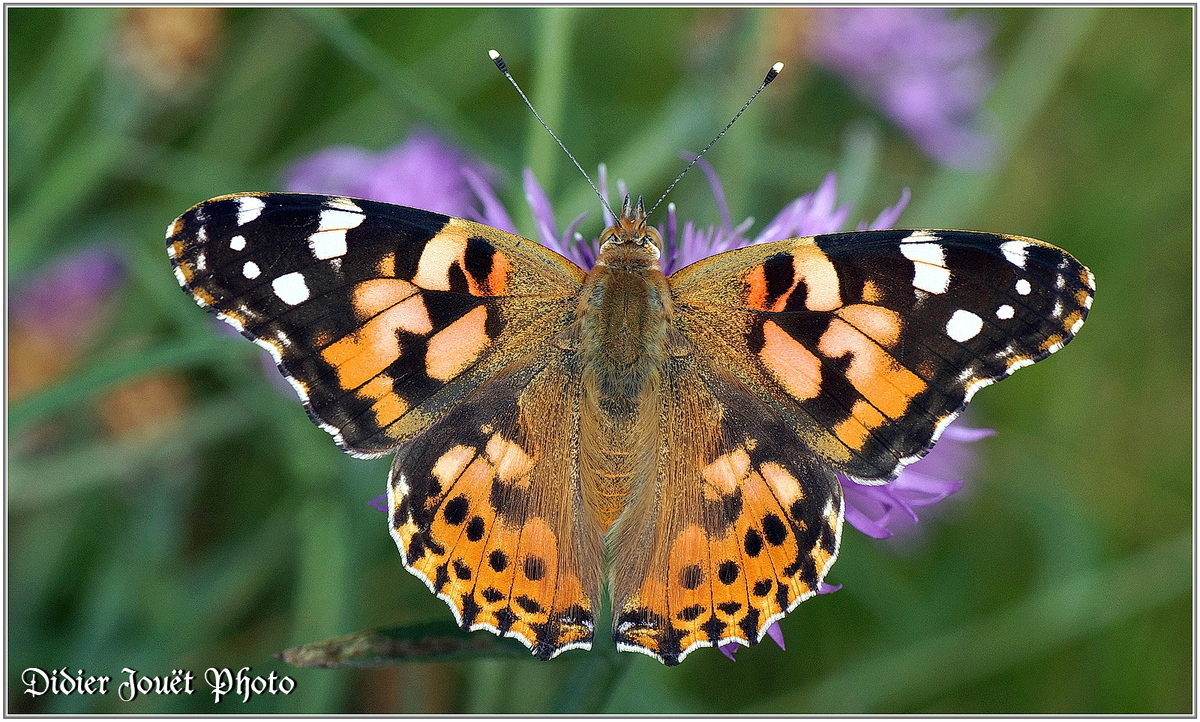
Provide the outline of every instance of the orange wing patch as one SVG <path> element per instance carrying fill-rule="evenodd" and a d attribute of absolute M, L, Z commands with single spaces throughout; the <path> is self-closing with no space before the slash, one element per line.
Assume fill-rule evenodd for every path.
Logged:
<path fill-rule="evenodd" d="M 904 413 L 913 397 L 926 388 L 926 383 L 911 371 L 898 364 L 872 333 L 871 325 L 881 326 L 888 337 L 895 339 L 895 333 L 887 317 L 888 311 L 879 307 L 857 306 L 858 312 L 853 315 L 869 320 L 867 328 L 860 328 L 839 318 L 834 319 L 820 340 L 818 348 L 827 358 L 839 358 L 849 355 L 850 361 L 846 376 L 863 398 L 889 418 L 894 420 Z M 870 313 L 862 309 L 874 309 Z"/>
<path fill-rule="evenodd" d="M 426 374 L 431 378 L 443 381 L 449 380 L 477 361 L 481 354 L 487 349 L 491 342 L 486 329 L 488 314 L 488 308 L 484 306 L 478 306 L 429 338 L 425 360 Z"/>
<path fill-rule="evenodd" d="M 760 359 L 775 380 L 795 399 L 804 400 L 817 396 L 821 389 L 821 360 L 771 320 L 763 322 L 764 344 L 760 352 Z"/>
<path fill-rule="evenodd" d="M 731 462 L 728 455 L 713 463 L 729 466 L 725 477 L 745 471 L 735 483 L 742 507 L 723 534 L 690 524 L 670 542 L 665 576 L 660 571 L 649 574 L 638 591 L 624 602 L 617 629 L 620 649 L 647 653 L 670 665 L 680 662 L 694 648 L 737 642 L 752 646 L 762 638 L 768 627 L 802 601 L 812 596 L 836 557 L 843 512 L 841 497 L 825 498 L 826 507 L 815 514 L 805 507 L 800 479 L 783 465 L 769 462 L 754 470 Z"/>
<path fill-rule="evenodd" d="M 744 278 L 745 288 L 743 300 L 745 308 L 769 312 L 779 312 L 804 308 L 810 311 L 832 311 L 842 305 L 837 272 L 830 259 L 814 245 L 810 243 L 790 253 L 780 253 L 749 269 Z M 804 291 L 800 298 L 791 298 L 800 288 Z"/>
<path fill-rule="evenodd" d="M 428 290 L 449 291 L 456 290 L 455 277 L 461 278 L 466 284 L 466 292 L 476 296 L 502 296 L 508 292 L 509 279 L 513 266 L 508 256 L 498 252 L 490 257 L 491 263 L 485 268 L 477 268 L 468 262 L 468 256 L 473 242 L 488 243 L 476 235 L 478 225 L 451 218 L 446 226 L 426 244 L 421 254 L 413 281 L 416 285 Z"/>

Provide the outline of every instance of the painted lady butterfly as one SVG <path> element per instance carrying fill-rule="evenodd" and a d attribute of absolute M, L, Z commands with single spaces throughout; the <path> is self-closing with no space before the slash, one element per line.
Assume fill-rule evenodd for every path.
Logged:
<path fill-rule="evenodd" d="M 1034 239 L 961 231 L 869 231 L 784 240 L 722 253 L 665 276 L 659 270 L 660 235 L 627 200 L 615 226 L 603 231 L 601 256 L 590 273 L 535 242 L 467 220 L 366 200 L 303 194 L 249 193 L 216 197 L 187 211 L 167 228 L 167 247 L 179 282 L 198 302 L 270 352 L 299 392 L 309 414 L 345 451 L 364 458 L 396 453 L 389 481 L 390 526 L 407 568 L 450 606 L 461 626 L 517 638 L 543 660 L 591 644 L 603 587 L 608 587 L 616 646 L 674 665 L 697 647 L 760 641 L 767 627 L 814 593 L 838 554 L 844 502 L 835 471 L 867 483 L 883 483 L 924 454 L 977 390 L 1057 351 L 1077 333 L 1093 301 L 1093 275 L 1067 253 Z"/>

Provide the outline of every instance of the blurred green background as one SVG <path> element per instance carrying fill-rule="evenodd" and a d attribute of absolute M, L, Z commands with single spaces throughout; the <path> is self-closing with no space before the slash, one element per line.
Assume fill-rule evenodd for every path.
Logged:
<path fill-rule="evenodd" d="M 1193 9 L 972 9 L 993 25 L 997 87 L 986 102 L 1002 145 L 995 169 L 979 173 L 941 168 L 842 80 L 806 61 L 805 12 L 779 9 L 236 9 L 158 18 L 125 9 L 9 8 L 8 298 L 51 260 L 98 241 L 123 252 L 128 272 L 83 347 L 40 356 L 9 328 L 8 663 L 9 713 L 667 712 L 686 713 L 1188 713 L 1193 711 L 1192 464 Z M 531 236 L 520 188 L 520 168 L 532 165 L 564 220 L 592 211 L 584 234 L 600 231 L 595 198 L 486 58 L 498 48 L 537 106 L 587 169 L 603 161 L 636 192 L 655 198 L 681 168 L 680 151 L 700 149 L 742 103 L 774 59 L 789 67 L 709 156 L 724 182 L 735 223 L 750 215 L 762 222 L 835 169 L 853 220 L 870 218 L 909 186 L 913 199 L 899 226 L 975 228 L 1042 238 L 1068 250 L 1095 271 L 1099 294 L 1086 326 L 1067 350 L 977 397 L 970 420 L 997 430 L 967 488 L 932 514 L 908 542 L 875 541 L 850 528 L 829 580 L 845 588 L 807 602 L 782 622 L 789 651 L 766 644 L 740 651 L 736 664 L 702 649 L 671 670 L 641 655 L 574 651 L 548 663 L 517 656 L 334 670 L 293 668 L 271 656 L 284 648 L 366 629 L 450 618 L 449 610 L 402 567 L 381 515 L 365 503 L 384 491 L 387 461 L 352 461 L 266 380 L 255 346 L 224 334 L 177 286 L 163 248 L 163 228 L 184 209 L 211 196 L 242 190 L 280 190 L 282 168 L 333 143 L 384 149 L 425 124 L 498 168 L 513 219 Z M 293 693 L 215 703 L 200 679 L 192 696 L 25 696 L 18 676 L 28 666 L 119 676 L 125 666 L 149 675 L 242 666 L 295 679 Z M 703 174 L 695 173 L 671 195 L 683 218 L 718 221 Z"/>

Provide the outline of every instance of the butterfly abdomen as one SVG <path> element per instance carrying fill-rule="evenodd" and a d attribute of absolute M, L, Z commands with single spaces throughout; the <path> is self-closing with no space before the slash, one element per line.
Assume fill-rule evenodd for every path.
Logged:
<path fill-rule="evenodd" d="M 663 366 L 667 358 L 671 311 L 669 291 L 664 275 L 656 269 L 598 265 L 587 277 L 578 311 L 579 342 L 576 350 L 582 386 L 580 455 L 582 489 L 590 511 L 603 530 L 607 530 L 628 504 L 640 481 L 652 479 L 659 445 L 657 429 Z"/>

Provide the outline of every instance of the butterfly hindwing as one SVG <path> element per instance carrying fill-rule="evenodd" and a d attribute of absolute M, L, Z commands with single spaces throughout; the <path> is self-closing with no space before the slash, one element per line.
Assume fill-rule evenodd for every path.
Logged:
<path fill-rule="evenodd" d="M 317 195 L 265 193 L 223 196 L 198 204 L 168 227 L 167 246 L 179 281 L 197 300 L 270 352 L 301 395 L 312 418 L 346 450 L 364 457 L 384 454 L 414 436 L 512 360 L 513 352 L 560 331 L 584 274 L 580 269 L 537 243 L 483 225 L 430 212 L 366 200 Z"/>
<path fill-rule="evenodd" d="M 643 487 L 611 534 L 614 635 L 619 649 L 647 653 L 669 665 L 678 664 L 692 649 L 737 641 L 749 645 L 759 642 L 769 626 L 815 592 L 837 555 L 843 514 L 842 490 L 831 472 L 778 417 L 738 380 L 697 351 L 670 362 L 660 404 L 660 455 L 657 478 Z"/>
<path fill-rule="evenodd" d="M 962 231 L 870 231 L 785 240 L 731 251 L 683 268 L 670 277 L 681 331 L 696 344 L 712 353 L 788 423 L 809 447 L 837 469 L 859 480 L 881 482 L 894 477 L 902 466 L 919 458 L 980 388 L 1046 356 L 1065 345 L 1082 324 L 1093 299 L 1094 281 L 1089 271 L 1062 250 L 1032 239 Z"/>
<path fill-rule="evenodd" d="M 588 518 L 580 495 L 578 445 L 563 442 L 578 431 L 578 373 L 558 349 L 544 345 L 477 390 L 396 455 L 389 484 L 392 532 L 403 553 L 405 565 L 453 609 L 459 623 L 466 630 L 483 629 L 518 639 L 542 659 L 549 659 L 570 648 L 590 648 L 598 609 L 603 555 L 601 532 Z"/>

